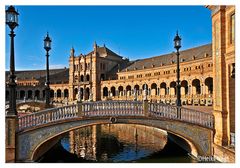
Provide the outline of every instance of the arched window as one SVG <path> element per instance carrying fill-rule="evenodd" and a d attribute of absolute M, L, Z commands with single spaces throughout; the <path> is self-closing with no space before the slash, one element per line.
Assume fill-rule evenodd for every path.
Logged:
<path fill-rule="evenodd" d="M 61 98 L 61 90 L 59 88 L 57 91 L 57 98 Z"/>
<path fill-rule="evenodd" d="M 105 87 L 103 89 L 103 97 L 107 97 L 108 95 L 108 89 L 109 88 Z"/>
<path fill-rule="evenodd" d="M 68 98 L 69 96 L 68 89 L 64 89 L 64 98 Z"/>
<path fill-rule="evenodd" d="M 116 90 L 114 86 L 111 87 L 111 92 L 112 96 L 116 96 Z"/>
<path fill-rule="evenodd" d="M 194 79 L 192 82 L 192 86 L 195 88 L 196 94 L 201 94 L 201 90 L 200 81 L 199 79 Z"/>

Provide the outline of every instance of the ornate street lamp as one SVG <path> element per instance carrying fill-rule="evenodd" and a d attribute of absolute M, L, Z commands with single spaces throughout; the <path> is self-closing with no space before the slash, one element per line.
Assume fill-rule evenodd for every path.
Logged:
<path fill-rule="evenodd" d="M 180 56 L 179 50 L 181 47 L 181 39 L 178 34 L 178 31 L 174 39 L 174 48 L 178 51 L 176 52 L 177 58 L 177 82 L 176 80 L 177 86 L 176 84 L 177 98 L 176 104 L 179 108 L 181 105 L 181 100 L 180 87 L 181 89 L 180 82 L 180 75 L 179 60 L 179 54 Z"/>
<path fill-rule="evenodd" d="M 9 84 L 10 93 L 9 98 L 9 108 L 8 115 L 17 115 L 16 104 L 16 85 L 17 85 L 15 81 L 16 76 L 15 75 L 15 68 L 14 51 L 14 39 L 15 35 L 13 29 L 18 26 L 18 17 L 19 13 L 17 12 L 13 6 L 10 6 L 6 11 L 6 23 L 9 27 L 11 30 L 10 34 L 9 35 L 11 38 L 11 43 L 10 48 L 11 46 L 10 53 L 10 69 Z"/>
<path fill-rule="evenodd" d="M 50 101 L 50 90 L 49 83 L 50 85 L 49 78 L 49 52 L 51 49 L 51 42 L 52 42 L 47 32 L 47 35 L 44 40 L 44 48 L 46 51 L 46 74 L 47 72 L 46 77 L 46 81 L 45 86 L 46 84 L 45 91 L 45 98 L 46 96 L 45 104 L 46 102 L 45 107 L 47 108 L 49 107 Z"/>

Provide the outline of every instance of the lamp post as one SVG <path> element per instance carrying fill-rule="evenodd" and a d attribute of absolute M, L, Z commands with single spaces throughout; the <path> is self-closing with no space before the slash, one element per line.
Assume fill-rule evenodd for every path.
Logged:
<path fill-rule="evenodd" d="M 16 131 L 18 123 L 17 122 L 16 98 L 16 84 L 17 86 L 15 79 L 16 78 L 15 74 L 15 70 L 14 49 L 14 39 L 15 35 L 13 29 L 18 26 L 18 13 L 13 6 L 9 6 L 7 10 L 5 11 L 6 13 L 6 24 L 10 27 L 11 31 L 9 35 L 11 39 L 10 48 L 10 67 L 9 84 L 8 82 L 10 94 L 9 97 L 9 110 L 6 115 L 6 121 L 5 119 L 6 125 L 5 123 L 6 128 L 5 149 L 6 154 L 5 157 L 6 162 L 15 162 L 16 160 L 16 143 L 17 145 L 16 138 Z"/>
<path fill-rule="evenodd" d="M 181 38 L 179 37 L 178 32 L 177 33 L 174 39 L 174 48 L 178 51 L 176 52 L 177 58 L 177 79 L 176 83 L 177 83 L 176 87 L 177 95 L 177 99 L 176 103 L 177 107 L 180 107 L 181 105 L 181 100 L 180 87 L 181 89 L 180 82 L 180 75 L 179 60 L 179 54 L 180 56 L 179 50 L 181 47 Z"/>
<path fill-rule="evenodd" d="M 13 29 L 18 26 L 18 13 L 13 6 L 10 6 L 6 11 L 6 23 L 9 27 L 11 30 L 10 34 L 9 35 L 11 38 L 11 43 L 10 48 L 11 46 L 10 53 L 10 68 L 9 85 L 10 92 L 9 101 L 9 108 L 8 115 L 17 115 L 16 104 L 16 86 L 15 77 L 16 79 L 15 72 L 15 68 L 14 51 L 14 39 L 15 35 Z"/>
<path fill-rule="evenodd" d="M 45 86 L 46 84 L 45 91 L 45 96 L 46 98 L 45 103 L 45 107 L 48 108 L 50 104 L 50 90 L 49 83 L 50 85 L 49 78 L 49 52 L 51 49 L 51 42 L 52 42 L 47 32 L 47 35 L 44 40 L 44 48 L 46 51 L 46 81 Z"/>

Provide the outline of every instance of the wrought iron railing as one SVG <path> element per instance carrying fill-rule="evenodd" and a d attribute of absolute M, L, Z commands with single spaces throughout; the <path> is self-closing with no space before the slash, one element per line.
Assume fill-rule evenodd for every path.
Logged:
<path fill-rule="evenodd" d="M 132 116 L 139 116 L 157 119 L 164 118 L 164 119 L 177 120 L 198 125 L 209 128 L 213 128 L 214 120 L 213 115 L 209 113 L 206 113 L 194 110 L 181 107 L 179 108 L 175 106 L 167 105 L 159 103 L 152 103 L 136 101 L 100 101 L 98 102 L 85 102 L 73 105 L 66 106 L 44 110 L 44 111 L 37 112 L 23 116 L 18 118 L 19 131 L 32 127 L 64 120 L 81 117 L 104 117 L 111 116 L 109 117 L 127 116 L 125 117 Z"/>

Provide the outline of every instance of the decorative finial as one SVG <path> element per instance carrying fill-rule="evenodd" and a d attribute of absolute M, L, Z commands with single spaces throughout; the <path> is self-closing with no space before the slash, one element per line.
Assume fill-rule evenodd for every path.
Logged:
<path fill-rule="evenodd" d="M 70 52 L 71 57 L 72 56 L 74 56 L 75 51 L 73 47 L 73 45 Z"/>
<path fill-rule="evenodd" d="M 97 44 L 95 40 L 94 43 L 94 51 L 97 51 Z"/>

